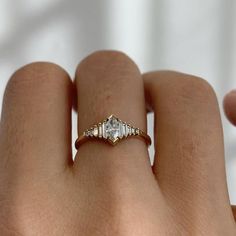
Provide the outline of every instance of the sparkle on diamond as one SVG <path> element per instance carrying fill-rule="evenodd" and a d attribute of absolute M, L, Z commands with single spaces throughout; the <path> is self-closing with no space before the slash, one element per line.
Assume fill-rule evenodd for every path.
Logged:
<path fill-rule="evenodd" d="M 120 138 L 120 125 L 121 125 L 119 121 L 118 121 L 116 117 L 112 116 L 107 120 L 107 121 L 105 125 L 105 128 L 107 136 L 110 140 L 114 141 L 118 139 L 119 136 Z"/>

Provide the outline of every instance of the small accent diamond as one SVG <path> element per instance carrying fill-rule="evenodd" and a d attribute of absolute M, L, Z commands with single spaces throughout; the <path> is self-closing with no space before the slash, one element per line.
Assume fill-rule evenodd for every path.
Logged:
<path fill-rule="evenodd" d="M 132 126 L 131 131 L 132 135 L 136 134 L 135 133 L 135 130 Z"/>
<path fill-rule="evenodd" d="M 103 124 L 99 123 L 98 130 L 98 135 L 100 139 L 102 136 L 102 125 Z"/>
<path fill-rule="evenodd" d="M 131 129 L 130 125 L 127 126 L 128 130 L 128 135 L 131 135 Z"/>
<path fill-rule="evenodd" d="M 98 127 L 94 127 L 93 134 L 96 138 L 98 135 Z"/>
<path fill-rule="evenodd" d="M 107 138 L 106 127 L 105 123 L 102 123 L 102 130 L 103 138 Z"/>

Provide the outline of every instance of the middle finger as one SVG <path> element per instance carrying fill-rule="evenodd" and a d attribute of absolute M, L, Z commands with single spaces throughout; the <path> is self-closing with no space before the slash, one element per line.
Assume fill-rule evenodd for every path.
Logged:
<path fill-rule="evenodd" d="M 140 72 L 132 60 L 122 53 L 113 51 L 101 51 L 92 54 L 83 60 L 80 64 L 76 73 L 76 81 L 78 97 L 78 131 L 79 135 L 94 124 L 96 124 L 112 114 L 132 125 L 146 131 L 146 116 L 143 83 Z M 78 173 L 85 171 L 96 175 L 96 179 L 102 177 L 107 179 L 125 176 L 130 176 L 135 177 L 140 184 L 146 176 L 153 177 L 152 173 L 146 143 L 137 138 L 129 138 L 122 140 L 114 146 L 109 145 L 106 143 L 95 140 L 86 142 L 79 148 L 75 163 L 75 168 L 78 169 Z"/>

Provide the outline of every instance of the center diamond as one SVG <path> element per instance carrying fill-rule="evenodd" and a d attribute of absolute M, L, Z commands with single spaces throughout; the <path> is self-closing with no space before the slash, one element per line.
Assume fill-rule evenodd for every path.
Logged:
<path fill-rule="evenodd" d="M 112 116 L 110 116 L 106 122 L 105 125 L 105 131 L 108 139 L 110 139 L 114 144 L 117 140 L 118 142 L 118 138 L 120 135 L 120 125 L 121 125 L 119 121 L 116 117 Z"/>

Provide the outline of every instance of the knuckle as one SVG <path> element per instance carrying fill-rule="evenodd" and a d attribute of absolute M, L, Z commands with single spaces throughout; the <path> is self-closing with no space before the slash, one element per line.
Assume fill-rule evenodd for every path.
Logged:
<path fill-rule="evenodd" d="M 217 97 L 213 88 L 205 79 L 195 76 L 173 71 L 161 71 L 157 72 L 152 72 L 144 75 L 145 77 L 145 82 L 152 91 L 153 96 L 156 98 L 169 98 L 162 101 L 162 106 L 164 106 L 167 110 L 171 109 L 177 112 L 184 112 L 184 114 L 195 114 L 198 112 L 213 112 L 215 115 L 218 110 L 218 106 Z"/>
<path fill-rule="evenodd" d="M 151 72 L 144 74 L 144 79 L 146 84 L 149 84 L 149 87 L 153 89 L 155 93 L 156 92 L 168 93 L 174 97 L 179 97 L 188 98 L 192 100 L 203 99 L 216 98 L 214 90 L 212 86 L 203 78 L 175 71 L 170 71 L 166 70 L 166 71 Z M 156 78 L 155 80 L 152 78 Z"/>
<path fill-rule="evenodd" d="M 186 79 L 185 83 L 186 85 L 189 89 L 205 91 L 212 92 L 214 91 L 213 87 L 211 86 L 209 82 L 204 79 L 203 78 L 194 76 L 186 75 L 186 76 L 185 80 Z"/>
<path fill-rule="evenodd" d="M 188 75 L 182 76 L 184 77 L 179 78 L 179 89 L 180 95 L 184 98 L 189 99 L 195 101 L 203 101 L 203 102 L 209 99 L 215 99 L 215 93 L 213 87 L 204 79 L 199 77 Z"/>
<path fill-rule="evenodd" d="M 165 96 L 169 96 L 171 101 L 175 103 L 186 105 L 196 104 L 200 104 L 204 105 L 215 103 L 216 99 L 217 100 L 215 92 L 212 86 L 203 78 L 178 72 L 172 71 L 162 71 L 159 76 L 160 76 L 160 80 L 157 85 L 153 84 L 153 87 L 156 87 L 157 90 L 160 91 L 159 87 L 161 82 L 163 90 L 160 92 L 165 93 Z"/>
<path fill-rule="evenodd" d="M 184 80 L 182 80 L 179 86 L 179 91 L 178 91 L 174 102 L 179 113 L 180 111 L 184 112 L 184 114 L 188 115 L 189 118 L 193 119 L 193 114 L 200 114 L 204 115 L 209 114 L 216 114 L 218 111 L 217 99 L 214 90 L 208 82 L 201 78 L 191 76 L 187 76 Z"/>
<path fill-rule="evenodd" d="M 68 74 L 59 66 L 53 63 L 47 62 L 33 62 L 22 67 L 16 71 L 14 73 L 9 80 L 6 87 L 5 92 L 5 96 L 11 94 L 16 95 L 23 93 L 33 93 L 37 90 L 44 88 L 49 88 L 55 86 L 55 84 L 62 84 L 69 83 L 70 81 Z"/>
<path fill-rule="evenodd" d="M 112 80 L 123 79 L 123 78 L 127 79 L 134 78 L 134 75 L 138 75 L 139 71 L 137 66 L 129 56 L 124 53 L 119 51 L 109 50 L 105 50 L 101 51 L 97 51 L 91 54 L 84 59 L 79 65 L 76 72 L 78 79 L 82 77 L 86 71 L 87 79 L 91 78 L 94 80 L 107 79 Z M 91 76 L 88 76 L 88 72 Z"/>

